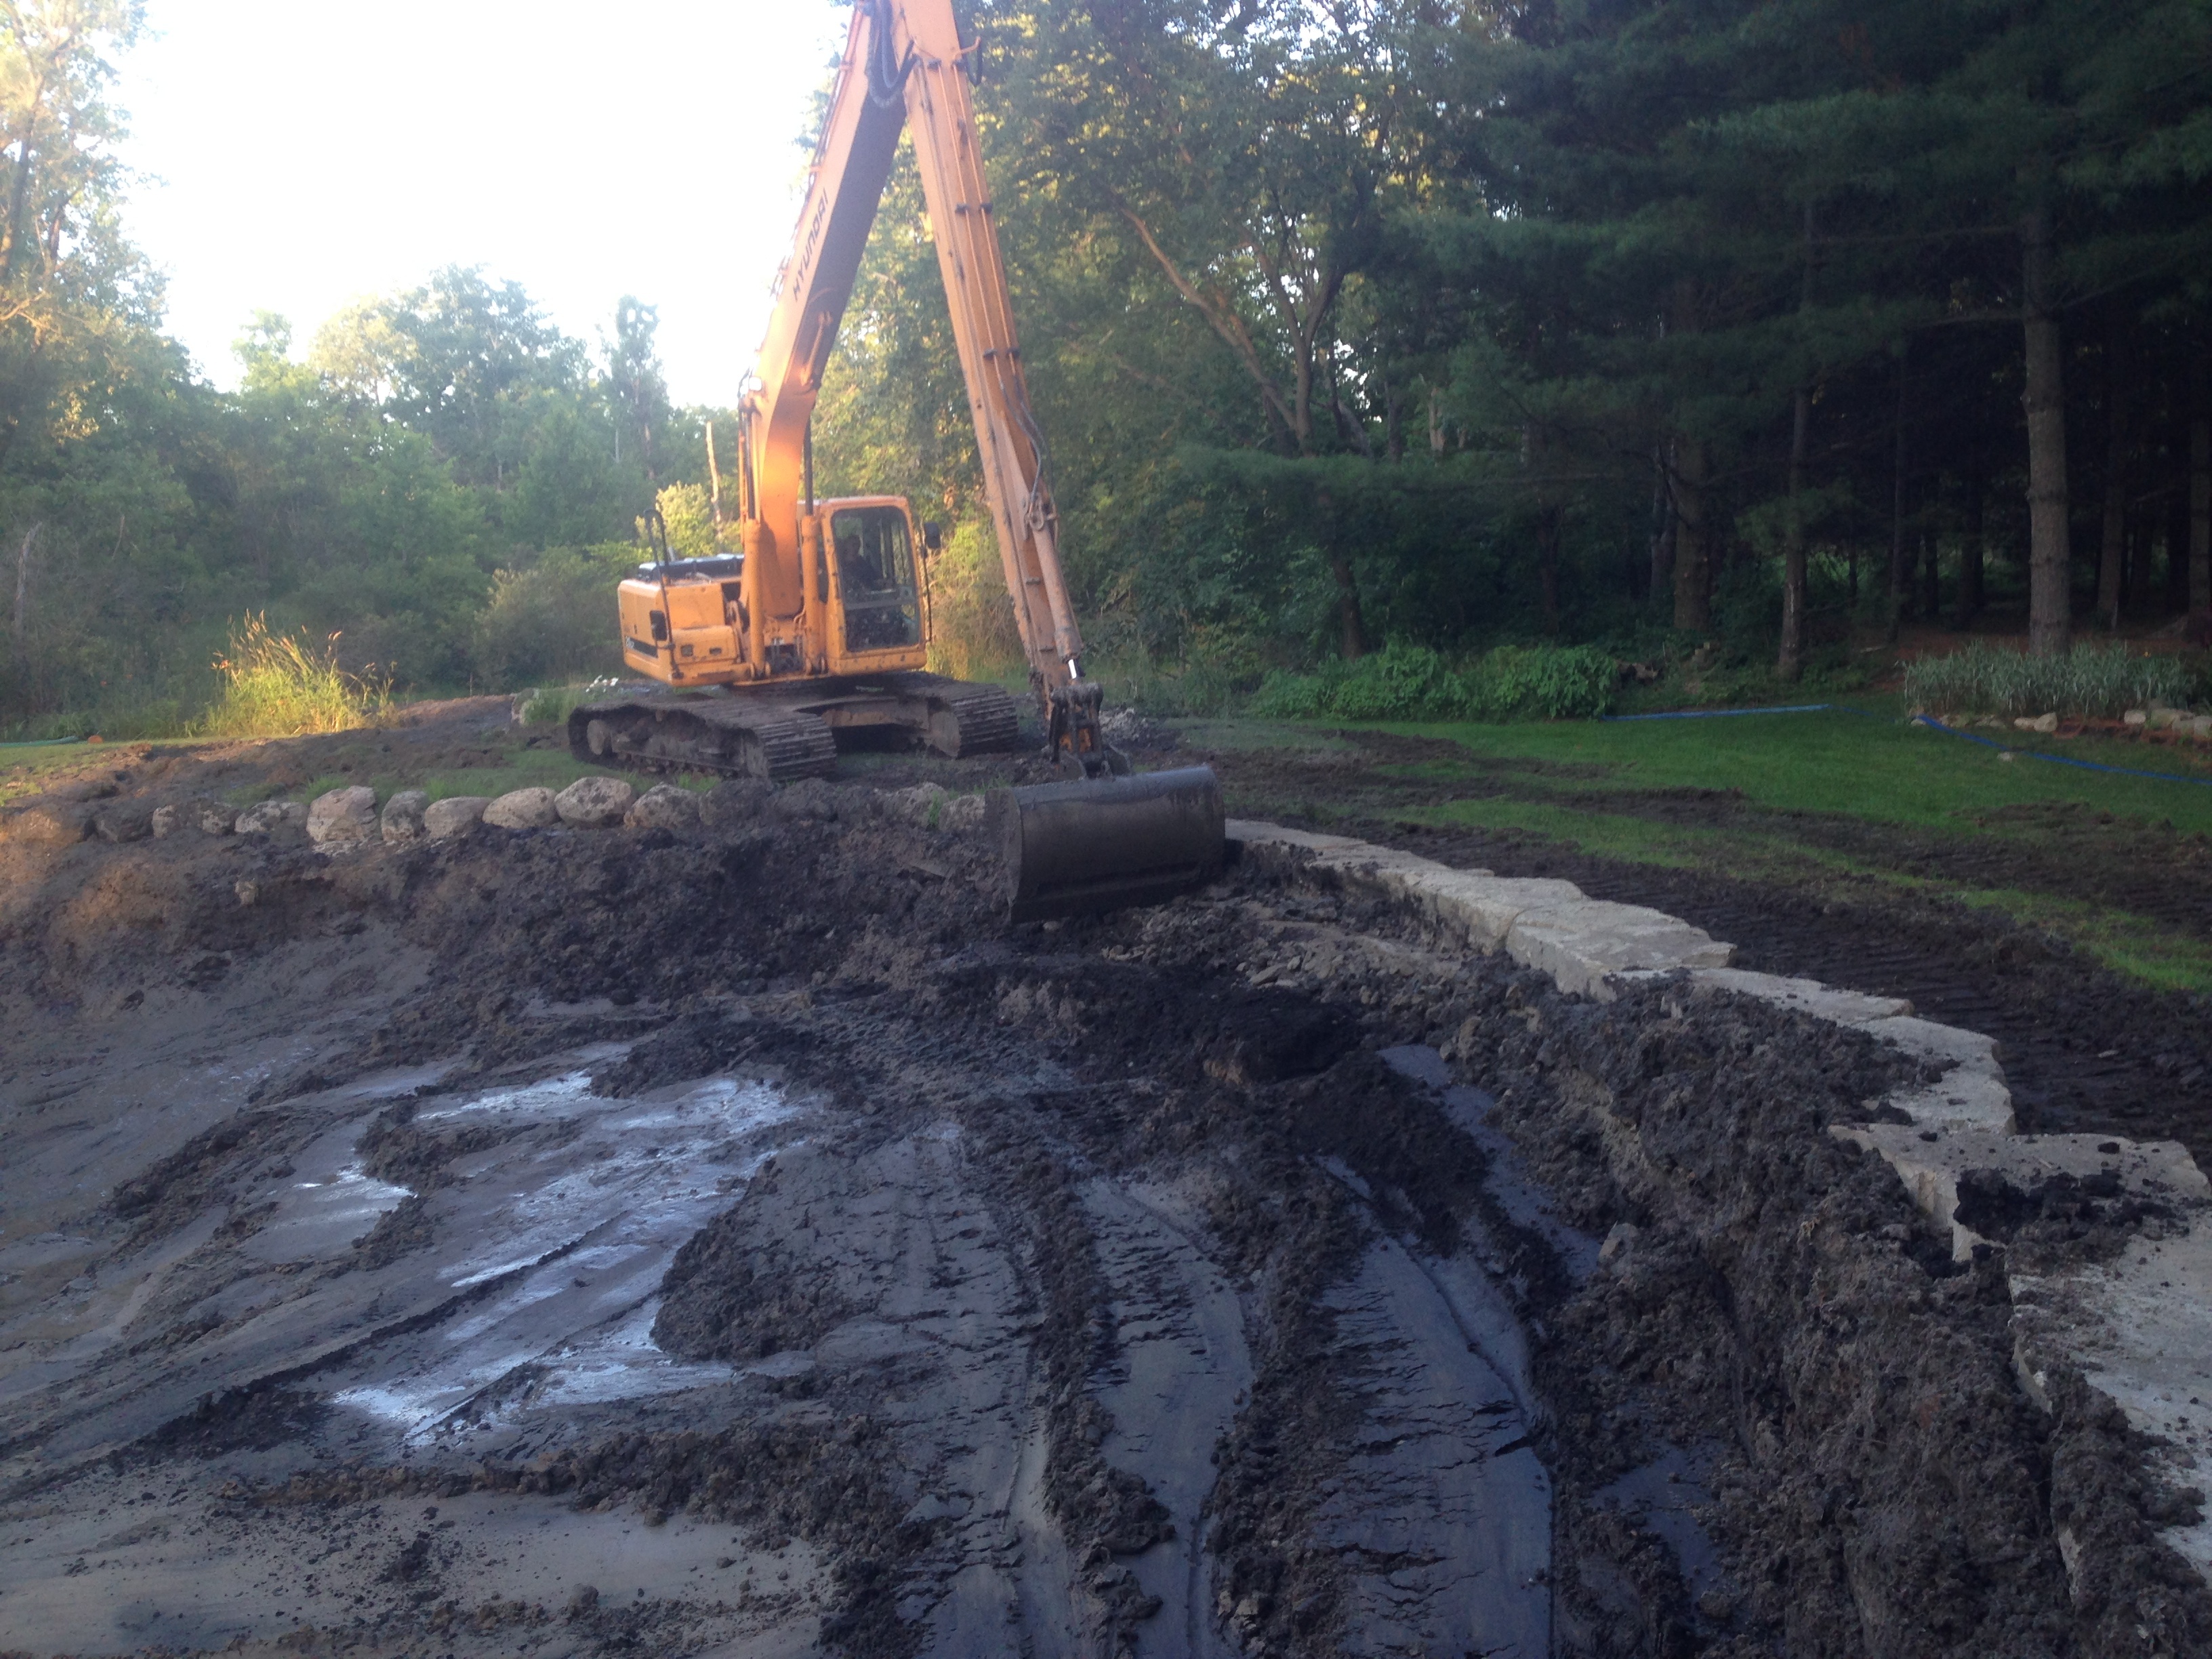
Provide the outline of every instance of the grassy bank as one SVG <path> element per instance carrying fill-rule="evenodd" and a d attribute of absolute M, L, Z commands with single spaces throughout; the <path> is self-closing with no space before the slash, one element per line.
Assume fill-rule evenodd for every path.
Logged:
<path fill-rule="evenodd" d="M 2153 987 L 2212 992 L 2212 940 L 2203 924 L 2090 901 L 2019 876 L 2022 866 L 2060 872 L 2106 857 L 2153 870 L 2212 858 L 2212 754 L 2186 744 L 2034 736 L 2004 751 L 1905 722 L 1894 698 L 1869 714 L 1749 714 L 1698 720 L 1498 725 L 1384 723 L 1356 728 L 1453 745 L 1378 769 L 1401 797 L 1334 798 L 1316 789 L 1245 804 L 1247 810 L 1281 810 L 1322 822 L 1378 819 L 1538 838 L 1609 860 L 1696 870 L 1837 896 L 1875 886 L 1937 893 L 2062 936 L 2123 975 Z M 1252 750 L 1329 744 L 1325 726 L 1237 720 L 1189 724 L 1186 738 L 1199 747 Z M 2176 775 L 2177 782 L 2055 764 L 2039 755 Z M 1989 854 L 1990 876 L 1963 876 Z"/>

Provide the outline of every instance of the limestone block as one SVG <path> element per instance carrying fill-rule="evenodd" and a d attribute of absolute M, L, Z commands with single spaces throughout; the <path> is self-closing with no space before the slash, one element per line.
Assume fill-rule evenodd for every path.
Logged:
<path fill-rule="evenodd" d="M 625 813 L 622 822 L 629 828 L 685 830 L 698 823 L 701 815 L 700 798 L 695 793 L 670 783 L 657 784 L 635 799 Z"/>
<path fill-rule="evenodd" d="M 420 841 L 425 837 L 424 814 L 430 803 L 427 793 L 419 789 L 399 791 L 389 798 L 380 817 L 382 839 L 388 844 L 403 845 Z"/>
<path fill-rule="evenodd" d="M 422 819 L 425 834 L 434 842 L 452 836 L 482 819 L 491 803 L 490 798 L 474 796 L 451 797 L 434 802 L 424 810 Z"/>
<path fill-rule="evenodd" d="M 231 834 L 234 830 L 236 814 L 224 803 L 218 801 L 203 801 L 195 805 L 191 810 L 199 829 L 207 835 L 218 836 Z"/>
<path fill-rule="evenodd" d="M 637 794 L 632 785 L 623 780 L 601 775 L 592 775 L 577 780 L 553 798 L 554 810 L 561 822 L 579 828 L 605 828 L 621 823 Z"/>
<path fill-rule="evenodd" d="M 307 820 L 309 810 L 304 804 L 277 799 L 258 802 L 239 814 L 234 823 L 234 832 L 240 835 L 269 833 L 289 824 L 304 825 Z"/>
<path fill-rule="evenodd" d="M 1731 968 L 1707 968 L 1695 970 L 1690 976 L 1695 985 L 1753 996 L 1785 1008 L 1849 1026 L 1912 1012 L 1908 1000 L 1837 989 L 1812 980 L 1778 976 Z"/>
<path fill-rule="evenodd" d="M 175 833 L 185 825 L 184 810 L 173 803 L 155 808 L 149 821 L 150 832 L 155 839 L 165 838 Z"/>
<path fill-rule="evenodd" d="M 1604 998 L 1611 995 L 1605 982 L 1617 974 L 1642 970 L 1726 967 L 1733 955 L 1734 946 L 1714 939 L 1703 930 L 1651 908 L 1587 899 L 1528 910 L 1516 917 L 1506 939 L 1506 949 L 1517 961 L 1550 975 L 1564 990 Z"/>
<path fill-rule="evenodd" d="M 553 826 L 558 820 L 553 792 L 539 786 L 514 790 L 490 801 L 480 815 L 484 823 L 515 831 Z"/>
<path fill-rule="evenodd" d="M 369 839 L 376 829 L 375 794 L 370 787 L 358 785 L 331 791 L 318 798 L 308 808 L 306 829 L 310 840 L 319 846 L 331 847 L 358 844 Z"/>

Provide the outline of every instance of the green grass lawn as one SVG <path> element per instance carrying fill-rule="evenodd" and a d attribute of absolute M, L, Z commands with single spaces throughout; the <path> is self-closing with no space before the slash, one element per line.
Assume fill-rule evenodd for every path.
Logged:
<path fill-rule="evenodd" d="M 2190 833 L 2212 832 L 2212 772 L 2203 750 L 2090 737 L 2065 740 L 2014 732 L 2015 758 L 1927 726 L 1838 712 L 1790 715 L 1740 715 L 1707 720 L 1395 726 L 1381 729 L 1455 740 L 1474 755 L 1604 767 L 1607 775 L 1600 787 L 1730 789 L 1762 805 L 1929 826 L 1960 826 L 1966 816 L 2004 808 L 2066 801 Z M 2037 752 L 2113 766 L 2177 774 L 2197 781 L 2172 781 L 2096 772 L 2034 757 Z M 1570 777 L 1547 781 L 1564 789 L 1592 787 Z"/>
<path fill-rule="evenodd" d="M 1905 720 L 1893 702 L 1869 714 L 1748 714 L 1698 720 L 1514 724 L 1379 724 L 1370 729 L 1455 743 L 1463 752 L 1377 769 L 1410 786 L 1404 807 L 1379 812 L 1402 820 L 1536 835 L 1597 857 L 1674 868 L 1706 869 L 1796 890 L 1935 891 L 2065 936 L 2118 973 L 2150 986 L 2212 992 L 2212 940 L 2172 924 L 2066 895 L 1933 878 L 1915 866 L 1911 847 L 1960 848 L 1973 837 L 1990 837 L 2059 859 L 2096 856 L 2107 841 L 2117 855 L 2160 862 L 2212 831 L 2212 753 L 2185 744 L 1977 731 L 2005 743 L 2011 754 Z M 1336 746 L 1327 728 L 1240 720 L 1189 723 L 1186 738 L 1196 745 L 1249 750 Z M 2174 781 L 2057 765 L 2039 753 L 2177 776 Z M 1335 808 L 1325 798 L 1296 810 L 1378 816 L 1378 803 L 1365 797 Z M 1678 805 L 1681 792 L 1725 793 L 1707 819 Z M 1895 836 L 1850 832 L 1851 826 L 1896 826 Z M 1462 779 L 1467 793 L 1436 798 Z"/>

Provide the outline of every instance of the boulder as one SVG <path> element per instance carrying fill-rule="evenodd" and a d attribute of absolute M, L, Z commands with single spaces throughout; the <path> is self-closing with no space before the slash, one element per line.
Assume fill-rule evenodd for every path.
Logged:
<path fill-rule="evenodd" d="M 2045 733 L 2055 732 L 2058 724 L 2058 717 L 2056 712 L 2050 712 L 2036 717 L 2015 717 L 2012 723 L 2016 729 Z"/>
<path fill-rule="evenodd" d="M 623 780 L 603 775 L 591 775 L 575 781 L 553 798 L 554 810 L 562 822 L 575 827 L 592 829 L 605 828 L 621 823 L 637 795 L 633 787 Z"/>
<path fill-rule="evenodd" d="M 147 837 L 151 832 L 151 815 L 143 804 L 118 805 L 98 811 L 93 820 L 95 831 L 102 840 L 114 843 L 130 842 Z"/>
<path fill-rule="evenodd" d="M 2131 727 L 2142 726 L 2147 724 L 2148 716 L 2147 711 L 2141 709 L 2130 709 L 2124 712 L 2122 719 L 2124 725 Z"/>
<path fill-rule="evenodd" d="M 482 819 L 491 803 L 490 798 L 474 796 L 449 797 L 432 803 L 422 812 L 422 826 L 425 833 L 432 841 L 441 840 L 455 835 Z"/>
<path fill-rule="evenodd" d="M 380 819 L 382 838 L 387 844 L 408 844 L 425 838 L 425 813 L 431 802 L 426 792 L 420 790 L 406 790 L 395 793 L 385 805 Z"/>
<path fill-rule="evenodd" d="M 154 838 L 165 838 L 184 827 L 186 822 L 184 809 L 174 804 L 169 804 L 155 808 L 149 821 L 150 832 Z"/>
<path fill-rule="evenodd" d="M 236 813 L 225 803 L 210 800 L 195 803 L 188 811 L 192 820 L 204 833 L 213 836 L 220 836 L 233 833 Z"/>
<path fill-rule="evenodd" d="M 238 815 L 233 826 L 238 835 L 267 834 L 289 825 L 305 825 L 308 817 L 308 809 L 304 804 L 277 799 L 258 802 Z"/>
<path fill-rule="evenodd" d="M 550 827 L 558 821 L 553 791 L 539 786 L 514 790 L 490 801 L 481 814 L 483 823 L 513 831 Z"/>
<path fill-rule="evenodd" d="M 656 785 L 636 798 L 625 814 L 623 822 L 627 828 L 684 830 L 698 823 L 702 814 L 698 795 L 672 784 L 664 783 Z"/>
<path fill-rule="evenodd" d="M 336 847 L 356 844 L 368 841 L 376 830 L 376 805 L 374 791 L 366 786 L 352 786 L 325 793 L 309 806 L 306 829 L 310 840 L 319 846 Z"/>
<path fill-rule="evenodd" d="M 82 841 L 92 833 L 92 813 L 83 806 L 66 802 L 39 802 L 12 815 L 5 823 L 5 838 L 12 842 L 46 845 L 66 845 Z"/>

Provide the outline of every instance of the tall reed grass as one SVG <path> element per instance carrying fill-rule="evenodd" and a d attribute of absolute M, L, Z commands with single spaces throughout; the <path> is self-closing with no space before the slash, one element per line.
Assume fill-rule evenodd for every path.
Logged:
<path fill-rule="evenodd" d="M 295 736 L 351 730 L 373 724 L 387 712 L 392 702 L 390 681 L 371 668 L 361 675 L 348 672 L 338 665 L 336 632 L 318 645 L 307 636 L 271 633 L 264 614 L 249 615 L 233 629 L 227 650 L 213 664 L 223 687 L 217 701 L 191 725 L 194 736 Z"/>
<path fill-rule="evenodd" d="M 2132 655 L 2124 644 L 2078 643 L 2066 654 L 2036 658 L 2013 647 L 1977 641 L 1950 655 L 1921 659 L 1907 666 L 1903 686 L 1908 706 L 1916 709 L 2016 716 L 2056 713 L 2070 716 L 2109 718 L 2156 702 L 2179 707 L 2187 700 L 2195 679 L 2187 665 L 2176 657 Z"/>

